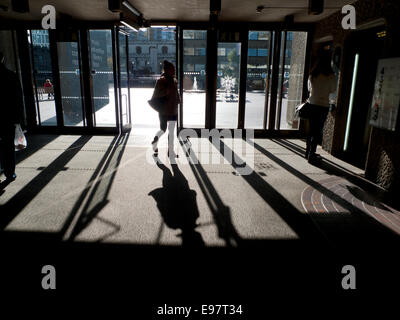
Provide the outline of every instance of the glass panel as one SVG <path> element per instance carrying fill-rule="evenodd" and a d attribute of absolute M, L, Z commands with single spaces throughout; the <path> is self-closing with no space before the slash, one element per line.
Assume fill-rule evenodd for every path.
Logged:
<path fill-rule="evenodd" d="M 56 109 L 54 96 L 53 77 L 48 30 L 31 30 L 32 43 L 33 77 L 36 90 L 35 98 L 38 110 L 37 115 L 38 119 L 37 120 L 40 125 L 47 126 L 57 126 Z"/>
<path fill-rule="evenodd" d="M 238 128 L 238 98 L 240 78 L 240 66 L 241 44 L 235 42 L 231 43 L 225 42 L 218 42 L 218 52 L 224 53 L 227 55 L 218 55 L 217 68 L 217 92 L 216 115 L 216 128 Z"/>
<path fill-rule="evenodd" d="M 61 98 L 63 111 L 64 123 L 65 126 L 84 126 L 83 115 L 81 85 L 80 74 L 80 65 L 78 47 L 78 42 L 58 42 L 57 46 L 60 75 L 60 80 Z"/>
<path fill-rule="evenodd" d="M 258 129 L 262 129 L 264 122 L 265 98 L 265 94 L 268 77 L 268 64 L 269 60 L 268 53 L 270 48 L 269 31 L 267 37 L 265 37 L 265 31 L 249 31 L 248 51 L 247 70 L 246 95 L 245 122 L 245 128 Z M 259 37 L 259 33 L 263 33 L 263 37 Z M 262 40 L 258 40 L 261 38 L 265 38 Z"/>
<path fill-rule="evenodd" d="M 163 65 L 163 60 L 167 60 L 171 62 L 176 66 L 176 52 L 175 27 L 168 27 L 158 28 L 154 27 L 152 28 L 142 28 L 137 32 L 131 32 L 128 38 L 129 46 L 135 48 L 129 51 L 130 91 L 132 114 L 132 126 L 138 128 L 151 128 L 151 134 L 154 134 L 153 129 L 159 125 L 158 113 L 149 106 L 147 101 L 151 98 L 156 81 L 161 76 Z"/>
<path fill-rule="evenodd" d="M 91 69 L 93 84 L 93 95 L 94 119 L 94 126 L 107 126 L 116 127 L 116 116 L 114 90 L 113 65 L 111 30 L 90 30 L 89 34 L 90 38 L 90 53 Z"/>
<path fill-rule="evenodd" d="M 126 35 L 120 33 L 118 34 L 119 40 L 119 47 L 120 81 L 121 106 L 122 118 L 122 126 L 129 124 L 129 119 L 128 100 L 128 96 L 129 98 L 128 92 L 129 88 L 128 83 L 127 55 L 126 50 Z"/>
<path fill-rule="evenodd" d="M 273 75 L 273 66 L 272 68 L 273 61 L 276 57 L 273 56 L 273 51 L 274 51 L 273 47 L 276 35 L 276 31 L 272 31 L 271 33 L 270 31 L 270 46 L 269 51 L 272 55 L 270 61 L 271 59 L 271 65 L 269 66 L 270 70 L 270 74 L 268 79 L 267 80 L 268 93 L 267 102 L 267 114 L 266 125 L 266 129 L 271 129 L 269 123 L 271 107 L 271 86 Z M 265 32 L 263 32 L 264 36 L 265 38 Z"/>
<path fill-rule="evenodd" d="M 190 127 L 205 128 L 205 115 L 206 93 L 206 55 L 205 55 L 207 43 L 207 30 L 183 30 L 183 48 L 184 52 L 183 59 L 183 127 Z"/>
<path fill-rule="evenodd" d="M 282 109 L 285 109 L 285 103 L 287 102 L 286 97 L 286 89 L 287 83 L 284 78 L 284 80 L 282 88 L 281 89 L 282 77 L 282 71 L 284 67 L 286 72 L 286 70 L 287 65 L 286 64 L 286 60 L 283 54 L 285 42 L 285 32 L 281 32 L 281 39 L 280 48 L 279 61 L 278 80 L 277 97 L 276 112 L 275 125 L 274 129 L 278 129 L 280 125 L 280 124 L 285 117 L 285 112 L 282 112 Z M 282 94 L 282 105 L 280 108 L 279 104 L 281 103 L 281 92 Z"/>
<path fill-rule="evenodd" d="M 292 32 L 288 31 L 286 39 L 286 47 L 284 59 L 285 68 L 284 73 L 284 79 L 282 93 L 282 99 L 281 116 L 280 129 L 298 129 L 299 125 L 299 121 L 294 119 L 295 107 L 301 103 L 303 89 L 304 69 L 306 52 L 307 38 L 307 32 Z"/>

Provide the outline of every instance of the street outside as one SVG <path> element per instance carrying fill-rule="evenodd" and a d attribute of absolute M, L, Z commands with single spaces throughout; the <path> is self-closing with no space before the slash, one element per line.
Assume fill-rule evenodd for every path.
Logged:
<path fill-rule="evenodd" d="M 152 109 L 147 102 L 151 97 L 153 92 L 153 88 L 130 88 L 131 104 L 131 115 L 133 128 L 155 128 L 159 126 L 158 113 Z M 200 128 L 205 126 L 205 109 L 206 95 L 204 91 L 185 91 L 183 95 L 183 123 L 184 127 Z M 264 112 L 264 105 L 265 95 L 261 92 L 246 92 L 245 128 L 258 129 L 262 129 Z M 218 100 L 216 110 L 216 128 L 237 128 L 238 116 L 238 99 L 231 101 Z M 109 98 L 110 103 L 95 112 L 96 126 L 115 126 L 116 112 L 115 114 L 114 91 L 111 88 Z M 39 100 L 40 112 L 40 118 L 42 125 L 56 125 L 56 119 L 55 104 L 54 100 Z M 287 102 L 288 101 L 285 97 L 282 101 L 281 122 L 281 129 L 292 129 L 286 120 Z M 82 126 L 84 122 L 80 122 L 75 126 Z M 126 94 L 123 89 L 123 94 Z"/>

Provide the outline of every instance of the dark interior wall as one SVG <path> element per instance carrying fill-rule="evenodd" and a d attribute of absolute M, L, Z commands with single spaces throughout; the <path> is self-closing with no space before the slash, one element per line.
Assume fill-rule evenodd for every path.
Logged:
<path fill-rule="evenodd" d="M 336 111 L 330 114 L 327 119 L 323 142 L 323 148 L 334 155 L 340 157 L 343 147 L 347 113 L 351 82 L 352 68 L 352 62 L 346 61 L 346 44 L 351 40 L 351 36 L 358 31 L 344 30 L 341 25 L 343 15 L 340 11 L 317 23 L 313 39 L 319 39 L 331 35 L 333 38 L 333 45 L 342 47 L 342 53 L 338 91 L 338 103 Z M 391 192 L 396 193 L 400 192 L 400 136 L 399 132 L 392 132 L 381 129 L 373 128 L 371 133 L 370 144 L 367 160 L 366 169 L 366 177 Z M 354 5 L 356 12 L 357 25 L 368 23 L 381 18 L 385 19 L 386 25 L 387 35 L 385 39 L 383 54 L 381 58 L 386 58 L 400 56 L 400 47 L 399 43 L 400 35 L 400 1 L 396 0 L 358 0 Z M 313 50 L 318 46 L 314 43 Z"/>

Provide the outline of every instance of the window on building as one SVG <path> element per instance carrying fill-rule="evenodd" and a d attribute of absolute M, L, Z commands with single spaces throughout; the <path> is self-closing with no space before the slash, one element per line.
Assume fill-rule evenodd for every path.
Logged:
<path fill-rule="evenodd" d="M 168 54 L 168 47 L 167 46 L 163 46 L 162 49 L 162 54 Z"/>
<path fill-rule="evenodd" d="M 139 46 L 136 47 L 136 52 L 137 54 L 141 54 L 142 52 L 142 48 Z"/>
<path fill-rule="evenodd" d="M 250 31 L 249 34 L 249 40 L 258 40 L 258 32 Z"/>
<path fill-rule="evenodd" d="M 184 49 L 184 55 L 193 56 L 194 54 L 194 48 L 190 48 L 186 47 Z"/>
<path fill-rule="evenodd" d="M 268 49 L 258 49 L 258 56 L 267 56 L 268 54 Z"/>
<path fill-rule="evenodd" d="M 174 40 L 175 32 L 173 29 L 166 29 L 161 31 L 161 39 L 164 40 Z"/>
<path fill-rule="evenodd" d="M 226 48 L 218 48 L 218 56 L 226 56 Z"/>
<path fill-rule="evenodd" d="M 205 70 L 205 65 L 203 64 L 195 64 L 195 71 L 199 71 L 198 72 L 202 70 Z"/>
<path fill-rule="evenodd" d="M 206 52 L 205 48 L 195 48 L 195 55 L 198 56 L 205 56 Z"/>
<path fill-rule="evenodd" d="M 200 40 L 204 40 L 206 35 L 207 34 L 203 31 L 195 31 L 194 34 L 195 39 Z"/>
<path fill-rule="evenodd" d="M 269 31 L 259 31 L 258 34 L 258 40 L 269 40 Z"/>
<path fill-rule="evenodd" d="M 248 56 L 257 56 L 257 49 L 253 48 L 249 48 L 248 51 Z"/>

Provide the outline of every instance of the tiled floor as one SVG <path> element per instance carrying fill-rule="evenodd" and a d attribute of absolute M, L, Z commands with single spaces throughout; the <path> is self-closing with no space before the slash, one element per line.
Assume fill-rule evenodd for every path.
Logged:
<path fill-rule="evenodd" d="M 349 241 L 362 246 L 374 239 L 391 239 L 399 229 L 399 212 L 382 203 L 368 191 L 363 191 L 366 186 L 371 189 L 378 188 L 363 179 L 361 171 L 321 151 L 324 160 L 318 165 L 308 164 L 302 155 L 305 143 L 301 140 L 269 139 L 255 139 L 241 149 L 251 154 L 245 167 L 252 170 L 244 175 L 240 165 L 223 161 L 229 157 L 221 152 L 226 146 L 238 156 L 240 149 L 227 138 L 221 144 L 212 144 L 206 139 L 191 139 L 191 162 L 185 156 L 189 144 L 175 144 L 180 156 L 176 165 L 171 165 L 166 156 L 166 136 L 161 139 L 158 166 L 149 147 L 154 129 L 142 128 L 127 136 L 28 136 L 28 148 L 17 155 L 17 180 L 6 187 L 0 198 L 0 226 L 3 234 L 42 234 L 58 240 L 176 246 L 186 245 L 207 246 L 249 246 L 275 240 L 300 240 L 319 239 L 331 246 L 339 246 Z"/>

